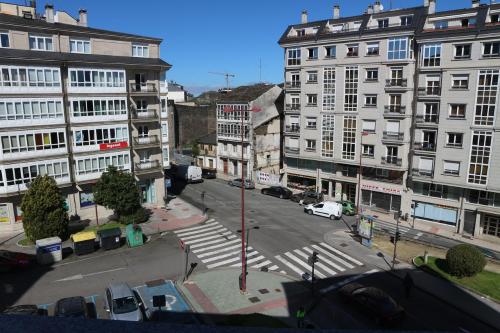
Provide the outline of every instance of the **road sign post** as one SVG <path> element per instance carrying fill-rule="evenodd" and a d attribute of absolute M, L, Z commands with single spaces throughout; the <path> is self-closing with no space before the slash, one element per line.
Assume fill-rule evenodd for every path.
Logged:
<path fill-rule="evenodd" d="M 392 264 L 391 270 L 394 270 L 396 261 L 397 243 L 399 239 L 400 235 L 399 228 L 399 220 L 401 215 L 401 211 L 399 211 L 394 213 L 394 217 L 396 220 L 396 229 L 394 237 L 394 250 Z"/>
<path fill-rule="evenodd" d="M 313 251 L 312 255 L 308 258 L 308 262 L 311 266 L 312 267 L 311 272 L 312 272 L 311 281 L 311 291 L 314 295 L 314 290 L 315 272 L 315 263 L 318 262 L 318 253 L 319 252 Z"/>

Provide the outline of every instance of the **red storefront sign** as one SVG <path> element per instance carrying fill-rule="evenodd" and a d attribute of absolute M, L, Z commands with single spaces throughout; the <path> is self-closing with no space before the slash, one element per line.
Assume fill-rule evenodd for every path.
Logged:
<path fill-rule="evenodd" d="M 128 142 L 124 141 L 125 142 L 121 142 L 107 143 L 99 144 L 99 148 L 101 151 L 104 150 L 108 150 L 124 148 L 128 147 Z"/>
<path fill-rule="evenodd" d="M 361 188 L 364 190 L 368 190 L 372 191 L 385 193 L 390 194 L 392 194 L 401 195 L 402 191 L 400 189 L 388 188 L 382 186 L 367 184 L 362 184 Z"/>

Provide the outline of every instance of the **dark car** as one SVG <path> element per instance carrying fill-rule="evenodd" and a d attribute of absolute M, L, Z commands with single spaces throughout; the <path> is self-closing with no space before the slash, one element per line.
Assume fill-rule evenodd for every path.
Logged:
<path fill-rule="evenodd" d="M 40 316 L 47 315 L 47 314 L 46 310 L 38 308 L 36 305 L 15 305 L 17 306 L 13 306 L 6 308 L 3 312 L 3 314 L 10 315 L 27 315 Z"/>
<path fill-rule="evenodd" d="M 84 298 L 80 296 L 76 296 L 74 297 L 70 297 L 61 299 L 56 302 L 54 313 L 54 316 L 59 317 L 70 317 L 89 318 L 89 313 L 88 309 L 87 304 Z"/>
<path fill-rule="evenodd" d="M 272 187 L 261 189 L 261 193 L 265 195 L 269 195 L 273 196 L 278 197 L 281 199 L 288 199 L 293 195 L 292 191 L 287 188 L 280 186 L 270 186 Z"/>
<path fill-rule="evenodd" d="M 404 308 L 397 303 L 394 299 L 381 289 L 364 285 L 357 283 L 350 283 L 339 289 L 339 295 L 345 302 L 352 303 L 375 320 L 377 324 L 387 325 L 392 324 L 402 319 L 405 313 Z"/>
<path fill-rule="evenodd" d="M 30 267 L 34 262 L 34 256 L 25 253 L 19 252 L 13 252 L 5 250 L 0 250 L 0 272 L 8 272 L 17 269 L 21 269 Z"/>
<path fill-rule="evenodd" d="M 208 169 L 204 168 L 203 170 L 202 168 L 202 178 L 209 179 L 215 179 L 216 177 L 216 170 L 212 169 Z"/>
<path fill-rule="evenodd" d="M 318 193 L 313 191 L 304 191 L 304 192 L 293 194 L 290 199 L 295 202 L 305 205 L 318 203 L 323 201 L 323 197 L 324 197 L 322 193 Z"/>

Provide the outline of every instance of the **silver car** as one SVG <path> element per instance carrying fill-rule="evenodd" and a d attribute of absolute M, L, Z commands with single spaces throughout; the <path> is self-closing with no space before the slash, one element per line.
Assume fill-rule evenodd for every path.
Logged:
<path fill-rule="evenodd" d="M 109 312 L 111 320 L 134 321 L 142 321 L 142 316 L 140 307 L 134 294 L 130 287 L 125 283 L 110 284 L 106 289 L 106 295 L 105 299 L 106 303 L 106 311 Z"/>
<path fill-rule="evenodd" d="M 228 185 L 233 186 L 240 187 L 241 189 L 242 185 L 242 179 L 240 178 L 236 178 L 238 179 L 235 179 L 228 181 Z M 255 189 L 255 185 L 253 181 L 249 179 L 245 179 L 244 184 L 245 182 L 245 189 Z"/>

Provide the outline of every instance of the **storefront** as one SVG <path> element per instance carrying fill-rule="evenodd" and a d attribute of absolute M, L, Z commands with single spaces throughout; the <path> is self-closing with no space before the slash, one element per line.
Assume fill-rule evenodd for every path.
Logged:
<path fill-rule="evenodd" d="M 316 188 L 316 179 L 312 177 L 297 175 L 288 174 L 287 179 L 287 187 L 300 190 L 304 190 L 308 189 L 315 190 Z"/>
<path fill-rule="evenodd" d="M 458 220 L 458 209 L 441 205 L 434 204 L 417 201 L 413 201 L 412 217 L 440 223 L 455 226 Z"/>
<path fill-rule="evenodd" d="M 482 225 L 482 231 L 483 235 L 486 235 L 500 237 L 500 216 L 490 215 L 484 215 L 484 217 Z"/>
<path fill-rule="evenodd" d="M 362 184 L 361 187 L 362 191 L 361 196 L 361 200 L 362 204 L 371 208 L 378 209 L 389 212 L 390 211 L 400 211 L 401 207 L 401 190 L 396 188 L 392 188 L 379 185 L 366 184 Z"/>

